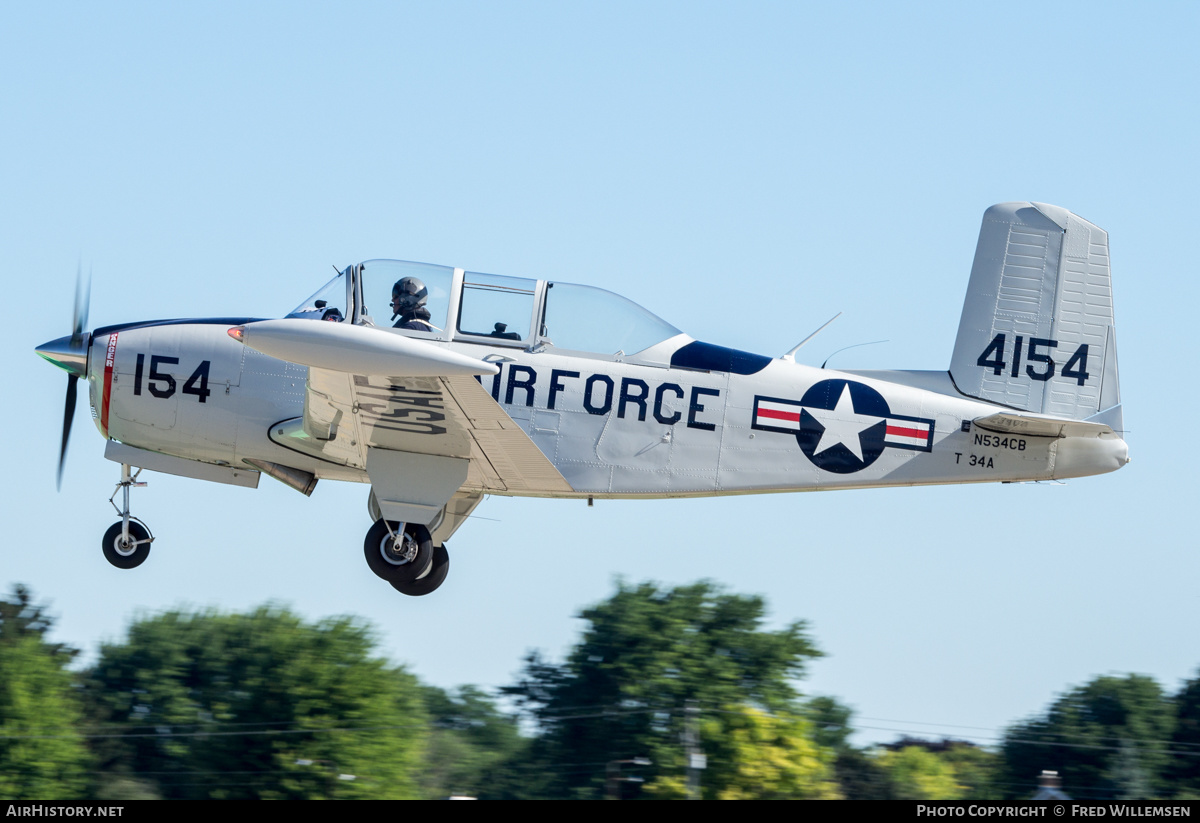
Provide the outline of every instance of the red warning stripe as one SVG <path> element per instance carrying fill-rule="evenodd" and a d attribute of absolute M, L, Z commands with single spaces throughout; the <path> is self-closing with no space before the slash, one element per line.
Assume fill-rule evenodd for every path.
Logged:
<path fill-rule="evenodd" d="M 791 412 L 769 408 L 760 405 L 757 411 L 758 416 L 761 417 L 798 422 L 800 418 L 800 412 Z"/>
<path fill-rule="evenodd" d="M 927 428 L 905 428 L 888 424 L 886 432 L 888 436 L 896 436 L 909 437 L 919 439 L 923 439 L 928 437 L 929 432 Z"/>
<path fill-rule="evenodd" d="M 112 376 L 115 363 L 115 352 L 119 333 L 113 332 L 109 336 L 105 359 L 104 378 L 102 390 L 102 396 L 100 422 L 102 432 L 106 438 L 108 434 L 109 406 L 110 408 Z"/>

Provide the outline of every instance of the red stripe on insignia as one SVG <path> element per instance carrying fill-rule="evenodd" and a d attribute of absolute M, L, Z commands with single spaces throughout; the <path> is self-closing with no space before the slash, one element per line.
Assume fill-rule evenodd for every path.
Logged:
<path fill-rule="evenodd" d="M 928 435 L 928 429 L 908 428 L 903 428 L 896 426 L 888 425 L 886 432 L 887 436 L 898 436 L 915 438 L 920 439 L 925 439 Z"/>
<path fill-rule="evenodd" d="M 109 335 L 105 361 L 100 421 L 102 432 L 106 438 L 108 435 L 108 425 L 111 394 L 112 375 L 115 363 L 115 353 L 118 336 L 115 332 Z"/>
<path fill-rule="evenodd" d="M 800 420 L 800 412 L 791 412 L 761 407 L 757 411 L 759 417 L 763 417 L 797 422 Z"/>

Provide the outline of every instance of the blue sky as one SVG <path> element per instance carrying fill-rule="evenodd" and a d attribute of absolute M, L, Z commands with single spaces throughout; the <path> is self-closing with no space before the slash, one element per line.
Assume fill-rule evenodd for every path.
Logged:
<path fill-rule="evenodd" d="M 559 656 L 578 634 L 577 610 L 610 594 L 615 577 L 677 584 L 707 577 L 768 600 L 774 625 L 804 618 L 826 656 L 802 687 L 852 704 L 866 741 L 922 731 L 988 740 L 1068 687 L 1107 672 L 1145 672 L 1171 690 L 1200 667 L 1200 600 L 1190 411 L 1198 405 L 1191 336 L 1198 295 L 1193 249 L 1197 219 L 1197 6 L 1167 2 L 1136 10 L 1124 4 L 508 3 L 4 4 L 0 16 L 0 233 L 12 335 L 1 395 L 9 424 L 8 468 L 1 485 L 9 536 L 0 558 L 0 585 L 25 582 L 60 615 L 58 638 L 88 648 L 119 637 L 134 615 L 177 606 L 241 608 L 282 601 L 311 618 L 353 612 L 376 624 L 386 653 L 437 685 L 510 683 L 528 648 Z M 1039 200 L 1072 209 L 1110 232 L 1125 417 L 1133 462 L 1118 474 L 1055 486 L 977 486 L 644 502 L 489 499 L 451 542 L 452 574 L 434 597 L 403 599 L 373 578 L 361 557 L 367 487 L 324 482 L 309 500 L 267 479 L 253 492 L 154 474 L 133 504 L 158 537 L 150 562 L 131 574 L 108 567 L 99 552 L 117 472 L 80 407 L 61 493 L 53 485 L 65 377 L 33 355 L 33 346 L 68 332 L 76 265 L 93 270 L 91 325 L 173 316 L 280 316 L 351 261 L 391 257 L 597 285 L 630 297 L 697 338 L 778 356 L 838 311 L 846 314 L 801 352 L 809 363 L 856 342 L 889 341 L 840 353 L 833 366 L 944 369 L 949 361 L 982 211 L 1003 200 Z"/>

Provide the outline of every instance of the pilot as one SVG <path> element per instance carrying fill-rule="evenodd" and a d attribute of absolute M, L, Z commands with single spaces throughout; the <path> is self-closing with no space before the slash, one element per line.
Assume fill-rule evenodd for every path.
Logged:
<path fill-rule="evenodd" d="M 429 332 L 437 329 L 430 323 L 431 313 L 424 307 L 428 297 L 428 289 L 421 280 L 413 277 L 403 277 L 393 285 L 392 296 L 393 320 L 399 317 L 398 321 L 394 323 L 393 328 L 406 329 Z"/>

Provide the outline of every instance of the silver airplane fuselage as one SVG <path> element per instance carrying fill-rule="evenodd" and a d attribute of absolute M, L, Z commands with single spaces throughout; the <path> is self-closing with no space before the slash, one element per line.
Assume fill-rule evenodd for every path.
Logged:
<path fill-rule="evenodd" d="M 482 386 L 559 470 L 573 490 L 544 496 L 652 498 L 974 482 L 1005 482 L 1061 479 L 1113 471 L 1126 463 L 1128 449 L 1121 438 L 1009 435 L 979 428 L 970 422 L 995 412 L 997 406 L 958 396 L 946 372 L 880 373 L 879 377 L 816 368 L 766 357 L 741 369 L 749 374 L 614 361 L 465 343 L 439 344 L 483 361 L 501 359 L 497 375 L 480 377 Z M 102 436 L 145 450 L 220 466 L 247 467 L 246 459 L 296 467 L 321 478 L 366 482 L 367 439 L 355 425 L 345 425 L 318 449 L 299 450 L 270 436 L 278 424 L 303 417 L 308 368 L 261 354 L 232 340 L 226 332 L 237 320 L 173 321 L 96 330 L 87 375 L 93 416 Z M 404 421 L 416 431 L 437 421 L 441 409 L 438 404 Z M 807 432 L 803 424 L 811 422 L 830 432 Z"/>

